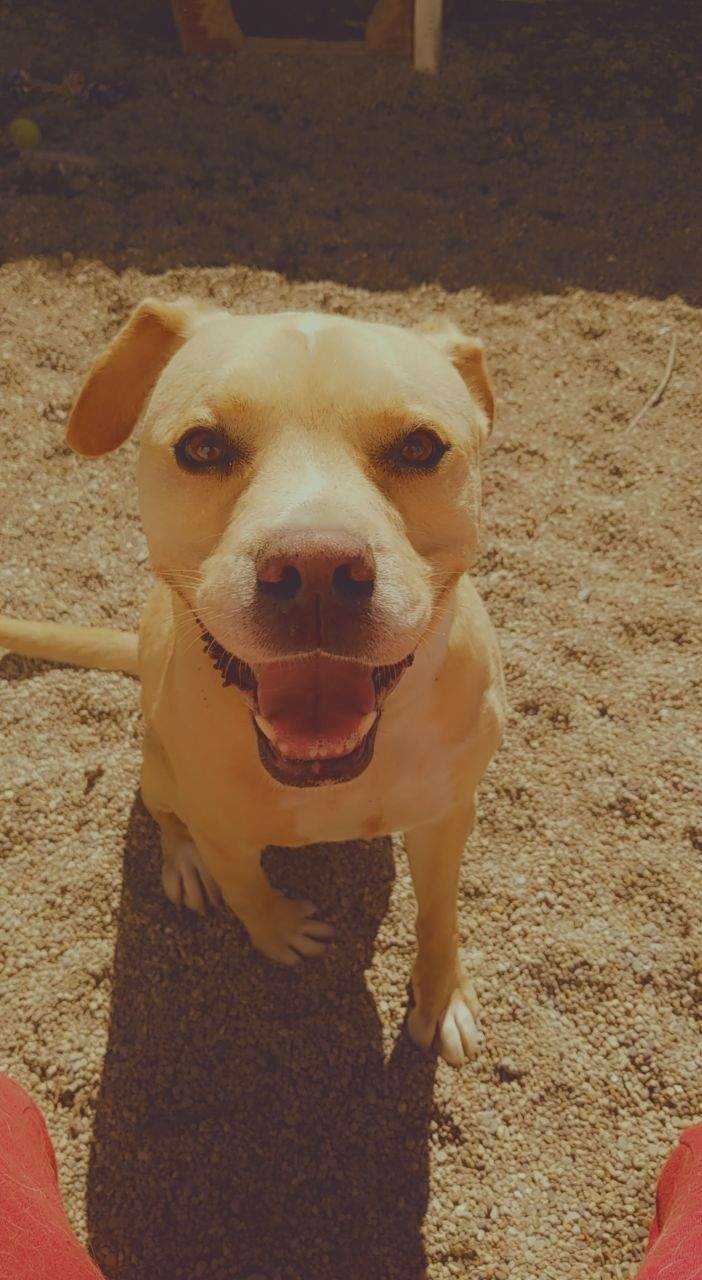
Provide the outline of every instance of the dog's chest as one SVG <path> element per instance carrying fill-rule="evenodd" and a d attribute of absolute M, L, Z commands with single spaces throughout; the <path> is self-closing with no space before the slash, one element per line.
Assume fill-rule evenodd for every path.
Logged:
<path fill-rule="evenodd" d="M 181 671 L 175 662 L 152 709 L 151 721 L 170 761 L 177 793 L 174 809 L 193 831 L 200 831 L 218 846 L 300 845 L 377 837 L 391 832 L 407 830 L 440 817 L 475 787 L 497 742 L 497 714 L 485 714 L 490 707 L 490 678 L 473 653 L 455 655 L 447 665 L 437 638 L 436 650 L 422 653 L 382 710 L 373 759 L 365 771 L 350 782 L 312 787 L 284 785 L 274 779 L 259 760 L 250 711 L 233 690 L 221 690 L 204 658 L 189 656 Z"/>
<path fill-rule="evenodd" d="M 444 813 L 455 801 L 455 763 L 440 728 L 429 720 L 415 726 L 411 734 L 396 729 L 384 735 L 380 732 L 374 762 L 366 773 L 351 783 L 317 789 L 287 789 L 280 794 L 278 804 L 287 826 L 295 831 L 297 839 L 305 843 L 371 838 L 395 831 L 409 829 Z"/>
<path fill-rule="evenodd" d="M 179 814 L 187 824 L 208 833 L 216 843 L 225 845 L 236 838 L 257 845 L 299 845 L 371 838 L 419 825 L 441 815 L 456 801 L 459 784 L 458 754 L 465 753 L 465 740 L 459 751 L 443 723 L 427 709 L 426 714 L 387 718 L 378 731 L 374 759 L 366 771 L 350 783 L 298 788 L 278 784 L 258 761 L 252 725 L 246 717 L 233 735 L 217 733 L 205 707 L 190 708 L 187 736 L 180 723 L 176 732 L 167 714 L 157 727 L 164 740 L 177 779 L 180 798 Z M 201 757 L 194 745 L 207 743 L 207 753 Z"/>

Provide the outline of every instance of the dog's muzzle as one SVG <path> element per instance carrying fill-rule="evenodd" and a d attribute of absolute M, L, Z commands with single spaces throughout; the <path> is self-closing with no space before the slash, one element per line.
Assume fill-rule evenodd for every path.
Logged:
<path fill-rule="evenodd" d="M 279 782 L 287 786 L 310 787 L 351 781 L 366 769 L 372 760 L 383 702 L 398 684 L 405 671 L 413 662 L 413 653 L 394 665 L 373 666 L 321 653 L 263 663 L 254 668 L 226 650 L 200 622 L 204 648 L 222 679 L 223 687 L 235 686 L 250 706 L 262 766 Z"/>

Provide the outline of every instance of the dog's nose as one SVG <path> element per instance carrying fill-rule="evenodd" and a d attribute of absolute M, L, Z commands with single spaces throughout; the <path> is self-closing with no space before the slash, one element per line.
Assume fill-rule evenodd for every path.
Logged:
<path fill-rule="evenodd" d="M 371 598 L 375 584 L 375 562 L 371 548 L 359 539 L 347 534 L 316 533 L 312 535 L 282 538 L 268 548 L 258 564 L 257 575 L 258 587 L 261 593 L 280 604 L 316 596 L 323 598 L 333 598 L 347 606 L 357 606 Z"/>

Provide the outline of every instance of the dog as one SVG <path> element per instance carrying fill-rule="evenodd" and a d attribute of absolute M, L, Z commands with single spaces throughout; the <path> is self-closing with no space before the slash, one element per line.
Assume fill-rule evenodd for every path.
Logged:
<path fill-rule="evenodd" d="M 403 833 L 417 901 L 417 949 L 408 1030 L 416 1043 L 457 1066 L 475 1053 L 481 1037 L 475 991 L 458 955 L 457 898 L 460 857 L 475 819 L 475 791 L 503 735 L 505 689 L 497 638 L 470 576 L 480 532 L 480 456 L 492 426 L 493 397 L 482 344 L 446 322 L 416 330 L 305 311 L 242 317 L 189 300 L 146 300 L 137 309 L 91 369 L 68 422 L 67 444 L 93 458 L 115 449 L 142 422 L 138 475 L 140 510 L 155 578 L 137 637 L 119 631 L 0 619 L 0 644 L 25 655 L 136 674 L 141 680 L 145 724 L 141 794 L 161 833 L 164 890 L 171 901 L 200 912 L 223 903 L 239 917 L 259 952 L 287 966 L 324 953 L 334 933 L 310 904 L 274 891 L 261 866 L 261 851 L 269 844 L 292 846 Z"/>

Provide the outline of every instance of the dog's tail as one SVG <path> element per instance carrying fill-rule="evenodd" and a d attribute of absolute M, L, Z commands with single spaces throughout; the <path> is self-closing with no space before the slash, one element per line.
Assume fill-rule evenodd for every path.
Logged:
<path fill-rule="evenodd" d="M 107 671 L 121 671 L 134 676 L 139 675 L 137 634 L 110 628 L 82 626 L 60 623 L 26 621 L 0 616 L 0 647 L 23 656 Z"/>

